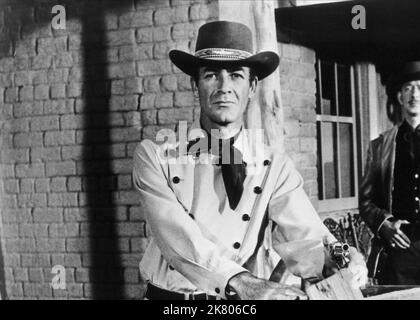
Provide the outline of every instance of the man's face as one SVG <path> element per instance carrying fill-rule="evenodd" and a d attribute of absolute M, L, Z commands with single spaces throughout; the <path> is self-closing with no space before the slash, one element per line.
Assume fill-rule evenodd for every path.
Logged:
<path fill-rule="evenodd" d="M 398 94 L 398 99 L 403 108 L 405 114 L 410 117 L 420 116 L 420 80 L 416 80 L 404 83 L 401 89 Z"/>
<path fill-rule="evenodd" d="M 250 83 L 250 71 L 249 67 L 239 67 L 230 68 L 219 68 L 201 67 L 199 71 L 197 83 L 202 116 L 206 116 L 211 121 L 220 125 L 226 125 L 230 123 L 236 123 L 242 121 L 242 117 L 249 99 L 254 95 L 256 89 L 257 83 L 256 79 Z"/>

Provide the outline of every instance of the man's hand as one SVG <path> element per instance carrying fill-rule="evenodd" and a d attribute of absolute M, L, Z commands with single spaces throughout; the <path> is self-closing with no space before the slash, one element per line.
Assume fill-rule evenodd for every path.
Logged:
<path fill-rule="evenodd" d="M 400 220 L 392 221 L 386 220 L 382 225 L 380 229 L 380 234 L 382 238 L 384 238 L 391 247 L 397 247 L 402 249 L 406 249 L 410 247 L 411 241 L 404 233 L 401 229 L 401 225 L 410 223 L 406 220 Z"/>
<path fill-rule="evenodd" d="M 258 278 L 247 272 L 241 273 L 231 278 L 228 284 L 236 293 L 241 300 L 291 300 L 308 299 L 305 293 L 297 288 L 292 286 L 283 285 L 275 282 Z"/>
<path fill-rule="evenodd" d="M 351 283 L 352 287 L 354 288 L 358 288 L 363 287 L 367 284 L 368 280 L 368 270 L 366 266 L 365 260 L 362 254 L 355 249 L 357 248 L 351 247 L 350 248 L 350 261 L 348 266 L 348 270 L 352 273 L 353 277 Z"/>
<path fill-rule="evenodd" d="M 349 257 L 350 261 L 349 261 L 347 269 L 351 272 L 352 275 L 351 284 L 354 288 L 358 288 L 362 287 L 366 285 L 368 281 L 368 271 L 363 255 L 357 251 L 355 247 L 350 247 L 349 250 L 350 252 Z M 328 277 L 335 273 L 339 270 L 336 264 L 329 256 L 327 253 L 324 269 L 324 273 L 325 277 Z"/>

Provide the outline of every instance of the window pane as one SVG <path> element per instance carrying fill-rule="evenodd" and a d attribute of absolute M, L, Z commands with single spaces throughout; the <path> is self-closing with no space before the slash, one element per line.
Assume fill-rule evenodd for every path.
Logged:
<path fill-rule="evenodd" d="M 331 123 L 325 122 L 321 124 L 321 137 L 322 141 L 320 150 L 322 154 L 322 170 L 324 178 L 324 199 L 332 199 L 338 197 L 338 182 L 337 184 L 338 176 L 337 169 L 336 128 L 336 123 Z"/>
<path fill-rule="evenodd" d="M 354 176 L 353 149 L 353 139 L 352 124 L 339 123 L 340 143 L 339 145 L 340 149 L 340 163 L 341 185 L 341 197 L 350 197 L 355 196 Z"/>
<path fill-rule="evenodd" d="M 317 58 L 316 69 L 317 93 L 316 97 L 317 101 L 316 107 L 317 119 L 317 151 L 318 195 L 319 200 L 327 200 L 343 198 L 355 198 L 357 183 L 355 158 L 356 152 L 353 136 L 355 128 L 355 115 L 352 109 L 354 107 L 352 99 L 354 95 L 351 76 L 352 72 L 351 66 L 333 61 L 323 61 Z M 340 118 L 328 117 L 337 115 L 341 117 L 346 117 L 346 120 L 340 120 Z M 346 121 L 341 123 L 338 121 Z"/>
<path fill-rule="evenodd" d="M 339 113 L 340 116 L 352 116 L 351 93 L 350 67 L 345 65 L 337 64 L 337 81 L 338 91 Z"/>
<path fill-rule="evenodd" d="M 321 62 L 318 58 L 316 61 L 315 67 L 316 75 L 316 114 L 322 114 L 321 107 L 321 101 L 322 101 L 320 97 L 321 93 L 320 86 L 320 66 Z M 318 131 L 318 128 L 317 129 Z"/>
<path fill-rule="evenodd" d="M 321 100 L 316 104 L 321 106 L 321 112 L 316 112 L 320 114 L 332 115 L 336 115 L 335 99 L 334 71 L 334 65 L 333 63 L 321 61 L 321 77 L 317 76 L 317 81 L 321 80 L 321 87 L 320 85 L 322 95 Z M 319 101 L 319 93 L 318 95 L 318 99 Z"/>
<path fill-rule="evenodd" d="M 324 191 L 323 184 L 323 170 L 321 154 L 322 150 L 322 145 L 321 126 L 321 122 L 317 121 L 316 123 L 317 135 L 317 169 L 318 199 L 323 200 L 324 198 L 324 194 L 323 189 Z"/>

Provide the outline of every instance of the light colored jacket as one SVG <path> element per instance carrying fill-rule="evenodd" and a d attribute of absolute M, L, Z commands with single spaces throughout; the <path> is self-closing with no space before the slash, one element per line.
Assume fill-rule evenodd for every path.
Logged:
<path fill-rule="evenodd" d="M 268 279 L 280 260 L 279 253 L 293 257 L 287 263 L 289 270 L 302 277 L 319 276 L 322 271 L 313 267 L 317 262 L 309 260 L 310 249 L 322 247 L 322 240 L 326 235 L 331 241 L 335 240 L 318 216 L 302 187 L 302 179 L 290 160 L 286 155 L 261 144 L 263 152 L 252 156 L 250 151 L 253 147 L 246 130 L 242 130 L 234 144 L 243 154 L 243 159 L 247 164 L 248 173 L 244 183 L 244 190 L 238 206 L 233 211 L 229 206 L 220 166 L 200 163 L 207 159 L 212 160 L 216 156 L 206 153 L 195 159 L 192 154 L 179 154 L 179 143 L 167 143 L 159 145 L 149 140 L 142 141 L 135 150 L 133 175 L 135 187 L 138 189 L 150 234 L 150 241 L 140 264 L 142 277 L 163 288 L 182 292 L 201 291 L 224 298 L 226 285 L 231 277 L 247 269 L 257 276 Z M 292 253 L 300 254 L 299 269 Z M 168 156 L 165 161 L 161 161 L 163 154 Z M 324 254 L 322 253 L 321 270 L 324 260 Z M 194 136 L 189 135 L 187 140 L 193 140 Z"/>

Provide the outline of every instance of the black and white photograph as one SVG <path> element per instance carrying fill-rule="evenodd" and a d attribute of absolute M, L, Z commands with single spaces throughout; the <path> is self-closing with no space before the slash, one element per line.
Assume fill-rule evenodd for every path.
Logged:
<path fill-rule="evenodd" d="M 155 312 L 159 319 L 187 318 L 206 319 L 231 315 L 253 320 L 265 310 L 256 300 L 420 300 L 420 5 L 416 0 L 0 0 L 0 300 L 137 300 L 143 307 L 160 300 Z M 186 303 L 181 300 L 203 300 Z"/>

